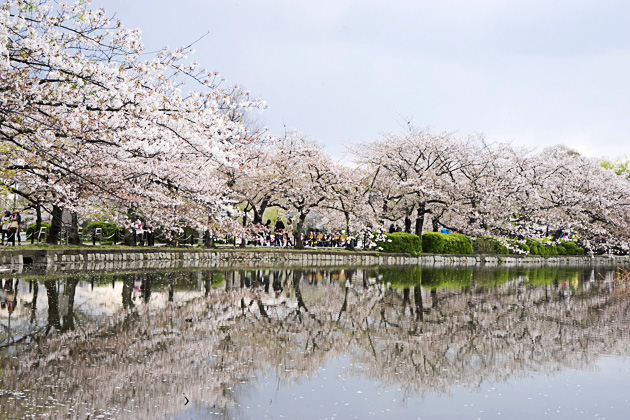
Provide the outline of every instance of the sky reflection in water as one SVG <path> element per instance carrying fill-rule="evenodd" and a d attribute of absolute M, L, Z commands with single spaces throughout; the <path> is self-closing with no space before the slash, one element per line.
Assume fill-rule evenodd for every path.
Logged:
<path fill-rule="evenodd" d="M 297 418 L 307 419 L 346 418 L 449 419 L 480 418 L 625 419 L 630 409 L 629 351 L 630 345 L 629 302 L 627 283 L 616 281 L 613 270 L 588 268 L 432 269 L 418 267 L 394 270 L 347 269 L 192 271 L 69 276 L 54 278 L 5 278 L 17 292 L 9 336 L 7 307 L 0 312 L 0 358 L 0 418 L 25 418 L 44 415 L 54 418 L 154 418 L 196 419 Z"/>

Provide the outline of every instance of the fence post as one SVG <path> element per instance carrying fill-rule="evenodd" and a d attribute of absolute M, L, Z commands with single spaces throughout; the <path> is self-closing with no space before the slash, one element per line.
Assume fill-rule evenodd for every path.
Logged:
<path fill-rule="evenodd" d="M 119 235 L 118 227 L 116 227 L 114 231 L 114 233 L 113 244 L 116 245 L 118 241 L 119 237 L 118 235 Z"/>

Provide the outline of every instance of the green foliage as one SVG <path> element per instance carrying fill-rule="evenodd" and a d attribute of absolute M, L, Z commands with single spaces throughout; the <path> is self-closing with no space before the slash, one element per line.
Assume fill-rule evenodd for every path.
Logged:
<path fill-rule="evenodd" d="M 606 169 L 613 171 L 616 175 L 626 177 L 624 178 L 630 179 L 630 158 L 626 157 L 623 158 L 619 158 L 613 162 L 609 160 L 602 160 L 599 162 L 600 166 Z"/>
<path fill-rule="evenodd" d="M 410 234 L 401 232 L 396 232 L 391 234 L 385 233 L 386 240 L 377 244 L 383 252 L 392 253 L 407 253 L 413 256 L 417 256 L 421 254 L 423 249 L 423 244 L 421 238 L 414 234 Z"/>
<path fill-rule="evenodd" d="M 530 252 L 530 247 L 526 244 L 522 243 L 515 239 L 500 239 L 490 236 L 483 236 L 476 239 L 473 244 L 473 251 L 477 254 L 492 254 L 496 255 L 521 254 L 526 254 Z"/>
<path fill-rule="evenodd" d="M 36 224 L 32 224 L 27 227 L 26 232 L 27 237 L 30 238 L 30 235 L 34 233 L 36 236 L 38 233 L 39 232 L 35 232 L 36 228 Z M 41 222 L 41 227 L 46 227 L 48 232 L 49 230 L 50 232 L 50 223 L 45 222 Z"/>
<path fill-rule="evenodd" d="M 199 231 L 188 226 L 184 226 L 186 227 L 183 227 L 182 232 L 176 237 L 178 242 L 183 243 L 189 243 L 191 240 L 191 235 L 193 235 L 193 237 L 196 241 L 200 236 L 200 232 Z"/>
<path fill-rule="evenodd" d="M 541 244 L 539 241 L 529 238 L 526 238 L 526 244 L 529 246 L 531 255 L 540 255 L 539 246 L 540 248 Z"/>
<path fill-rule="evenodd" d="M 566 241 L 556 245 L 557 250 L 559 255 L 575 256 L 584 255 L 585 250 L 573 242 Z"/>
<path fill-rule="evenodd" d="M 555 244 L 558 255 L 567 255 L 567 251 L 564 245 L 565 244 L 559 243 L 561 244 Z"/>
<path fill-rule="evenodd" d="M 414 266 L 410 267 L 398 269 L 396 268 L 385 268 L 379 270 L 379 274 L 382 274 L 382 280 L 385 285 L 390 284 L 392 288 L 399 288 L 399 289 L 415 287 L 421 283 L 422 269 L 420 266 Z"/>
<path fill-rule="evenodd" d="M 497 240 L 491 237 L 487 236 L 481 236 L 483 237 L 476 238 L 473 242 L 473 252 L 476 254 L 493 254 L 497 253 L 495 249 L 498 242 Z"/>
<path fill-rule="evenodd" d="M 558 250 L 556 246 L 546 239 L 541 240 L 528 238 L 527 237 L 526 242 L 530 249 L 530 255 L 539 255 L 544 257 L 557 256 L 558 254 Z"/>
<path fill-rule="evenodd" d="M 445 240 L 444 251 L 445 254 L 460 254 L 469 255 L 473 253 L 472 241 L 471 238 L 465 235 L 454 233 L 456 234 L 442 234 L 446 236 Z"/>
<path fill-rule="evenodd" d="M 85 230 L 84 229 L 85 234 L 89 234 L 91 238 L 91 234 L 98 228 L 102 229 L 102 234 L 103 238 L 107 238 L 113 235 L 117 228 L 116 224 L 109 222 L 96 221 L 89 224 L 88 225 Z M 122 240 L 122 234 L 119 238 L 119 240 Z"/>
<path fill-rule="evenodd" d="M 269 219 L 271 222 L 271 226 L 274 227 L 278 217 L 282 217 L 283 223 L 287 224 L 286 215 L 286 211 L 279 207 L 271 206 L 273 207 L 267 207 L 264 212 L 262 216 L 263 223 L 266 223 Z"/>
<path fill-rule="evenodd" d="M 513 249 L 519 248 L 522 252 L 519 254 L 523 254 L 525 255 L 529 253 L 530 252 L 530 248 L 529 247 L 526 243 L 522 243 L 515 239 L 509 239 L 508 241 L 511 245 Z M 510 255 L 511 254 L 516 254 L 517 252 L 512 251 L 514 250 L 509 250 Z"/>
<path fill-rule="evenodd" d="M 558 254 L 558 252 L 556 246 L 552 244 L 543 244 L 543 255 L 546 256 L 557 256 Z"/>
<path fill-rule="evenodd" d="M 510 252 L 508 248 L 499 241 L 495 241 L 494 245 L 493 254 L 500 255 L 508 255 Z"/>
<path fill-rule="evenodd" d="M 426 232 L 422 234 L 422 250 L 426 253 L 440 254 L 444 252 L 445 239 L 446 234 L 439 233 L 435 232 Z"/>
<path fill-rule="evenodd" d="M 459 234 L 448 234 L 433 232 L 427 232 L 422 235 L 422 245 L 424 252 L 439 254 L 464 254 L 468 255 L 473 253 L 473 247 L 471 238 L 465 235 Z"/>

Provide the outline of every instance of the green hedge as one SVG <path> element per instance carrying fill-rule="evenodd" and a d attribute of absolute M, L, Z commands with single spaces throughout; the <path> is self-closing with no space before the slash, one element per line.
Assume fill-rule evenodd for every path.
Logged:
<path fill-rule="evenodd" d="M 425 253 L 440 254 L 444 252 L 445 240 L 446 234 L 439 233 L 435 232 L 427 232 L 422 234 L 422 247 Z"/>
<path fill-rule="evenodd" d="M 558 250 L 556 246 L 552 244 L 549 240 L 544 239 L 542 240 L 527 238 L 526 242 L 530 249 L 530 255 L 540 255 L 545 257 L 554 256 L 558 256 Z"/>
<path fill-rule="evenodd" d="M 38 233 L 39 232 L 35 232 L 37 224 L 32 224 L 27 227 L 26 232 L 27 238 L 31 239 L 30 238 L 30 235 L 34 233 L 35 233 L 36 236 Z M 48 232 L 50 231 L 50 223 L 46 222 L 41 222 L 41 227 L 46 227 Z"/>
<path fill-rule="evenodd" d="M 522 243 L 514 239 L 505 239 L 509 244 L 510 248 L 506 247 L 503 243 L 496 238 L 489 236 L 483 236 L 475 239 L 473 248 L 475 253 L 480 254 L 496 254 L 500 255 L 515 254 L 519 253 L 513 250 L 517 248 L 522 251 L 521 254 L 540 255 L 546 257 L 560 255 L 584 255 L 585 250 L 573 242 L 563 242 L 558 244 L 554 244 L 548 239 L 538 239 L 526 238 L 526 243 Z"/>
<path fill-rule="evenodd" d="M 391 253 L 407 253 L 413 256 L 417 256 L 421 254 L 423 250 L 423 243 L 420 237 L 414 234 L 410 234 L 401 232 L 390 233 L 385 233 L 386 240 L 378 243 L 378 247 L 382 248 L 382 252 Z"/>
<path fill-rule="evenodd" d="M 477 254 L 492 254 L 497 255 L 520 254 L 528 254 L 530 251 L 529 245 L 522 243 L 515 239 L 503 239 L 502 241 L 490 236 L 481 236 L 483 237 L 476 238 L 473 244 L 473 251 Z M 505 241 L 509 244 L 509 248 L 505 245 Z M 519 248 L 522 252 L 514 251 Z"/>
<path fill-rule="evenodd" d="M 84 230 L 84 234 L 91 236 L 96 228 L 102 228 L 102 234 L 104 240 L 115 234 L 114 233 L 117 228 L 117 225 L 113 223 L 109 222 L 96 221 L 88 224 Z M 123 235 L 119 234 L 119 241 L 122 241 L 122 236 Z M 111 237 L 109 240 L 112 241 Z"/>
<path fill-rule="evenodd" d="M 576 255 L 584 255 L 585 250 L 573 242 L 565 242 L 556 245 L 557 250 L 559 255 L 575 256 Z"/>
<path fill-rule="evenodd" d="M 465 235 L 454 233 L 456 234 L 447 234 L 444 249 L 444 254 L 461 254 L 468 255 L 473 254 L 472 242 L 471 238 Z"/>
<path fill-rule="evenodd" d="M 519 248 L 522 252 L 523 250 L 522 254 L 526 254 L 525 255 L 530 253 L 530 249 L 528 245 L 526 243 L 522 243 L 515 239 L 509 239 L 508 241 L 510 242 L 513 248 Z M 515 252 L 511 250 L 510 249 L 510 254 L 515 254 Z"/>
<path fill-rule="evenodd" d="M 422 234 L 422 248 L 425 253 L 446 254 L 473 254 L 473 247 L 471 238 L 461 234 L 448 234 L 433 232 L 427 232 Z"/>
<path fill-rule="evenodd" d="M 476 238 L 473 242 L 473 252 L 477 254 L 493 254 L 497 253 L 496 248 L 498 241 L 492 237 L 486 236 Z"/>

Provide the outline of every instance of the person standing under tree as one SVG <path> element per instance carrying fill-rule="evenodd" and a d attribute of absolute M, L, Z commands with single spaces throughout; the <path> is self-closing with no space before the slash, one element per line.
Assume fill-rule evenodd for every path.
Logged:
<path fill-rule="evenodd" d="M 275 226 L 275 238 L 276 246 L 282 246 L 283 242 L 283 232 L 285 228 L 285 226 L 283 222 L 281 217 L 278 217 Z"/>
<path fill-rule="evenodd" d="M 21 239 L 19 236 L 19 232 L 21 221 L 21 217 L 18 211 L 14 211 L 10 219 L 9 226 L 9 236 L 6 243 L 11 242 L 14 247 L 15 243 L 16 236 L 18 236 L 18 244 L 21 244 Z"/>
<path fill-rule="evenodd" d="M 8 243 L 9 231 L 9 226 L 11 219 L 11 214 L 8 210 L 6 210 L 0 220 L 0 224 L 1 232 L 0 231 L 1 239 L 1 245 L 4 245 L 5 238 L 7 239 L 7 243 Z"/>
<path fill-rule="evenodd" d="M 291 218 L 287 218 L 286 233 L 286 245 L 289 246 L 294 246 L 294 235 L 295 235 L 293 223 Z"/>

